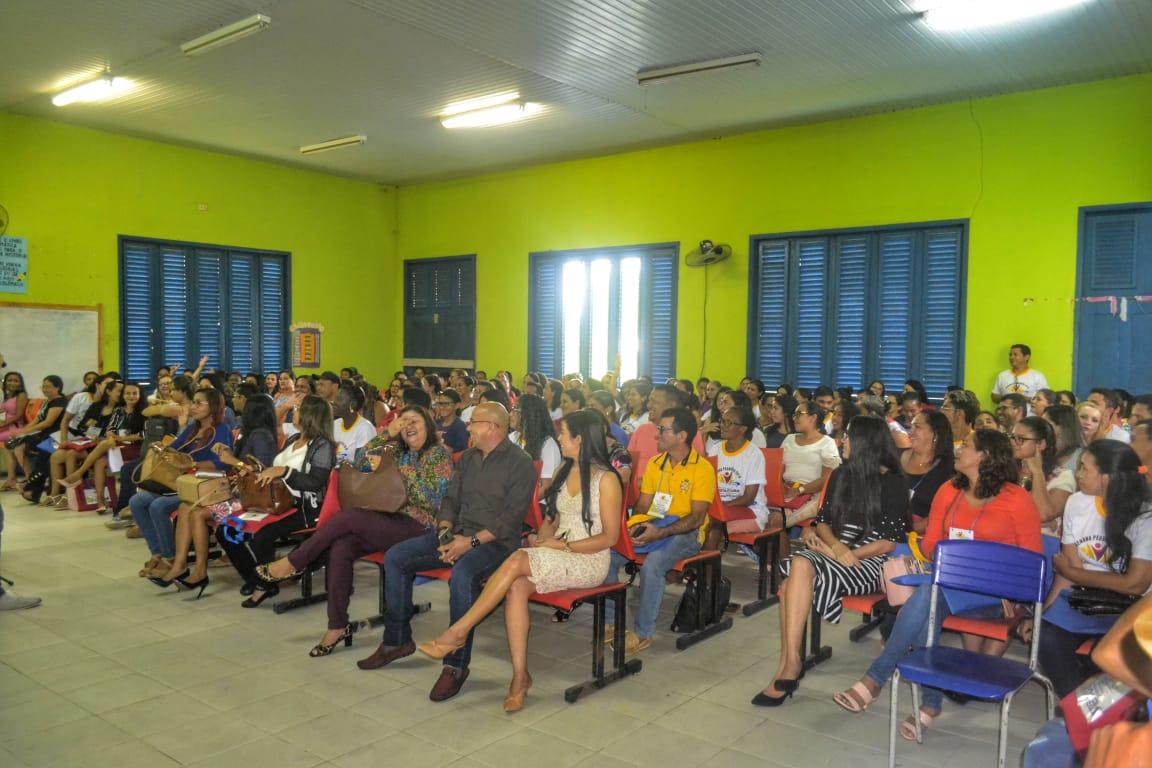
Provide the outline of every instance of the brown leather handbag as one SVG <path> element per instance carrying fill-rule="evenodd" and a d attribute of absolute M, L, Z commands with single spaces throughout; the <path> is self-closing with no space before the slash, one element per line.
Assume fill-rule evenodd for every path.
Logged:
<path fill-rule="evenodd" d="M 196 464 L 189 454 L 167 448 L 152 448 L 146 452 L 143 460 L 138 468 L 135 483 L 139 489 L 158 494 L 170 494 L 177 490 L 176 484 L 177 478 L 184 474 Z"/>
<path fill-rule="evenodd" d="M 176 482 L 177 495 L 182 502 L 193 505 L 203 507 L 228 501 L 232 498 L 232 489 L 228 478 L 222 474 L 218 477 L 203 477 L 198 473 L 181 475 Z"/>
<path fill-rule="evenodd" d="M 260 485 L 257 481 L 259 473 L 264 469 L 262 463 L 252 457 L 247 460 L 257 467 L 238 476 L 237 489 L 240 504 L 245 511 L 260 512 L 272 515 L 283 514 L 296 506 L 296 500 L 283 480 L 278 478 L 265 485 Z"/>
<path fill-rule="evenodd" d="M 406 486 L 391 451 L 384 451 L 380 457 L 380 461 L 375 470 L 366 473 L 359 470 L 353 465 L 345 463 L 339 469 L 338 489 L 341 508 L 353 508 L 390 513 L 400 512 L 408 503 Z"/>

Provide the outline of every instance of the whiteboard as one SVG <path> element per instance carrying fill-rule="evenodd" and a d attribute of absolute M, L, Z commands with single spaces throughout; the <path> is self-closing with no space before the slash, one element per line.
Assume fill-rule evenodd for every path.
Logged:
<path fill-rule="evenodd" d="M 56 374 L 64 380 L 64 393 L 71 393 L 83 388 L 83 374 L 89 370 L 101 371 L 101 307 L 0 303 L 0 351 L 8 365 L 3 372 L 16 371 L 23 375 L 30 399 L 41 398 L 40 386 L 45 375 Z"/>

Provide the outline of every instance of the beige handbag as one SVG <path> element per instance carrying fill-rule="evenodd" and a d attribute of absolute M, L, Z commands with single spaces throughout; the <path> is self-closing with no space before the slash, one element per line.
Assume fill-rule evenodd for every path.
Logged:
<path fill-rule="evenodd" d="M 178 477 L 175 482 L 177 494 L 181 502 L 203 507 L 228 501 L 232 498 L 232 489 L 228 477 L 201 477 L 197 474 L 186 474 Z"/>

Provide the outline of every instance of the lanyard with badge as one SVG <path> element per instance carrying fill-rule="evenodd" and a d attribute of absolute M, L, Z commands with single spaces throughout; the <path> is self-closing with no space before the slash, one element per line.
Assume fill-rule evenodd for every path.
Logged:
<path fill-rule="evenodd" d="M 666 469 L 669 459 L 668 454 L 665 453 L 664 458 L 660 466 L 660 479 L 657 492 L 654 494 L 651 506 L 649 510 L 649 514 L 655 517 L 662 518 L 666 517 L 669 512 L 672 502 L 672 493 L 658 490 L 664 486 L 664 482 L 666 475 Z"/>
<path fill-rule="evenodd" d="M 964 491 L 959 491 L 950 506 L 948 512 L 948 523 L 947 527 L 950 540 L 974 540 L 976 528 L 985 509 L 985 506 L 981 506 L 975 518 L 972 522 L 970 528 L 959 528 L 952 525 L 954 521 L 956 507 L 960 500 L 964 495 Z"/>

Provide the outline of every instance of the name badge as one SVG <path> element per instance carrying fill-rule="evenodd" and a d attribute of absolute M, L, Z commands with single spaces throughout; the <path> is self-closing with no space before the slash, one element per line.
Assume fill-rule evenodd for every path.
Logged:
<path fill-rule="evenodd" d="M 949 538 L 952 540 L 973 540 L 975 539 L 973 530 L 954 527 L 951 527 L 949 533 Z"/>
<path fill-rule="evenodd" d="M 659 492 L 654 495 L 649 514 L 659 518 L 663 518 L 668 514 L 672 501 L 672 497 L 670 493 L 664 492 Z"/>

